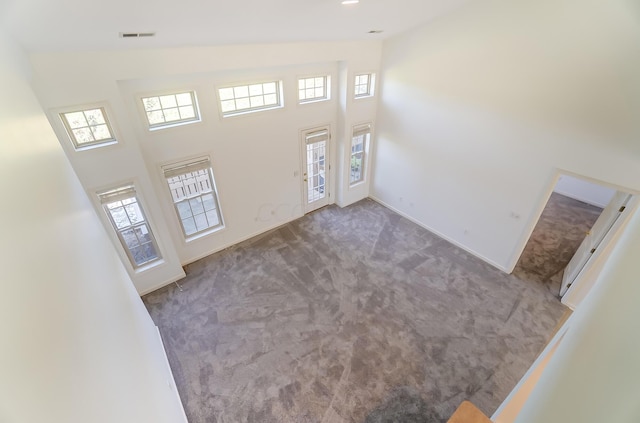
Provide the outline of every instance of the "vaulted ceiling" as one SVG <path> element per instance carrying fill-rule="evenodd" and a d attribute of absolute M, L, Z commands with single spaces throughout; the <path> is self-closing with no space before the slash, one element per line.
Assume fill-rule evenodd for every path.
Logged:
<path fill-rule="evenodd" d="M 326 41 L 376 39 L 386 38 L 448 13 L 471 0 L 360 0 L 359 4 L 342 5 L 340 0 L 233 0 L 229 1 L 211 0 L 111 0 L 107 1 L 85 0 L 0 0 L 0 23 L 28 52 L 146 48 L 252 43 Z M 156 32 L 155 38 L 120 38 L 120 32 Z M 371 30 L 383 30 L 382 34 L 369 34 Z"/>

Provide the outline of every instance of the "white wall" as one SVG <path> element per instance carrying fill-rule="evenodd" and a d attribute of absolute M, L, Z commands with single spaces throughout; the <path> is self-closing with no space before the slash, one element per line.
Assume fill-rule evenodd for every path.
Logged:
<path fill-rule="evenodd" d="M 67 154 L 85 189 L 92 195 L 100 188 L 128 180 L 136 180 L 165 260 L 163 264 L 149 271 L 135 273 L 129 270 L 139 292 L 146 293 L 182 276 L 182 265 L 301 216 L 303 212 L 300 130 L 330 124 L 333 133 L 331 159 L 332 171 L 331 201 L 343 206 L 368 196 L 369 184 L 350 190 L 344 180 L 346 162 L 341 158 L 349 153 L 350 128 L 356 123 L 375 120 L 376 100 L 352 100 L 353 79 L 356 72 L 378 70 L 381 50 L 380 42 L 345 42 L 340 43 L 319 43 L 227 46 L 153 50 L 34 54 L 30 57 L 35 71 L 33 86 L 40 101 L 45 108 Z M 211 155 L 225 225 L 225 229 L 189 242 L 185 242 L 160 170 L 161 165 L 201 155 Z M 81 152 L 72 151 L 56 112 L 57 108 L 105 101 L 110 107 L 121 141 L 119 145 Z M 162 130 L 148 131 L 138 103 L 141 95 L 173 90 L 196 90 L 203 122 Z M 222 119 L 215 90 L 221 85 L 280 79 L 284 85 L 284 108 Z M 319 74 L 331 74 L 333 92 L 331 101 L 297 105 L 297 78 Z"/>
<path fill-rule="evenodd" d="M 29 68 L 26 60 L 0 30 L 0 178 L 2 235 L 0 239 L 0 267 L 2 271 L 0 303 L 0 421 L 8 423 L 27 422 L 76 423 L 149 422 L 186 422 L 168 371 L 156 330 L 62 150 L 28 83 Z"/>
<path fill-rule="evenodd" d="M 566 422 L 597 423 L 603 422 L 632 423 L 640 421 L 640 404 L 637 399 L 640 388 L 640 336 L 640 309 L 637 301 L 640 296 L 640 285 L 638 281 L 640 246 L 640 212 L 636 212 L 606 265 L 596 285 L 570 319 L 568 330 L 544 370 L 539 380 L 515 421 L 519 423 Z"/>
<path fill-rule="evenodd" d="M 640 120 L 636 119 L 640 104 L 640 32 L 638 8 L 625 0 L 586 3 L 575 0 L 510 2 L 498 0 L 475 3 L 453 14 L 384 43 L 372 196 L 506 271 L 512 270 L 540 213 L 559 171 L 580 175 L 629 189 L 640 189 Z"/>
<path fill-rule="evenodd" d="M 558 180 L 554 188 L 554 192 L 558 193 L 565 196 L 602 208 L 606 207 L 616 193 L 616 189 L 601 185 L 582 179 L 568 175 L 561 175 Z"/>

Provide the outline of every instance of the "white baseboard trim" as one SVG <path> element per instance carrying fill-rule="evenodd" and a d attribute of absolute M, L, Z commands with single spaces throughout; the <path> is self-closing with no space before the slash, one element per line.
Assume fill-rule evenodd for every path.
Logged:
<path fill-rule="evenodd" d="M 150 287 L 141 292 L 139 292 L 139 296 L 141 297 L 157 290 L 173 283 L 184 278 L 186 276 L 183 274 L 179 275 L 177 275 L 165 281 L 160 282 L 158 285 L 154 285 L 153 287 Z"/>
<path fill-rule="evenodd" d="M 590 205 L 601 208 L 605 208 L 608 204 L 601 204 L 601 203 L 590 198 L 582 197 L 583 196 L 573 194 L 563 190 L 554 190 L 555 193 L 559 194 Z"/>
<path fill-rule="evenodd" d="M 185 266 L 208 256 L 224 250 L 228 248 L 232 247 L 240 243 L 278 228 L 298 219 L 305 216 L 301 214 L 293 217 L 288 220 L 279 222 L 264 229 L 262 229 L 246 236 L 240 238 L 232 242 L 227 243 L 223 246 L 219 247 L 197 256 L 194 258 L 189 259 L 180 265 Z"/>
<path fill-rule="evenodd" d="M 477 252 L 473 250 L 453 239 L 432 228 L 424 223 L 401 211 L 390 205 L 378 198 L 370 195 L 369 198 L 416 224 L 450 243 L 467 252 L 505 273 L 510 273 L 505 266 L 499 264 Z"/>
<path fill-rule="evenodd" d="M 174 392 L 180 408 L 182 415 L 183 419 L 183 423 L 188 423 L 185 410 L 181 400 L 181 398 L 177 388 L 173 374 L 164 345 L 161 334 L 159 328 L 155 326 L 162 350 L 167 370 L 169 377 L 168 381 L 170 389 Z"/>

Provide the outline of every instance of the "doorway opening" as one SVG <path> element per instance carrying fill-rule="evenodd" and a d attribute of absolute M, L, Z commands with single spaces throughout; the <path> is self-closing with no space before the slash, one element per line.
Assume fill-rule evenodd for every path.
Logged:
<path fill-rule="evenodd" d="M 569 175 L 560 175 L 541 215 L 512 273 L 521 279 L 534 281 L 544 285 L 556 296 L 561 297 L 566 293 L 589 263 L 590 259 L 599 248 L 622 214 L 631 200 L 631 194 L 581 178 Z"/>
<path fill-rule="evenodd" d="M 330 136 L 329 127 L 323 127 L 303 132 L 302 140 L 303 162 L 303 187 L 302 185 L 304 208 L 305 214 L 327 205 L 329 202 L 329 171 L 328 160 L 330 156 L 329 153 L 329 146 Z"/>

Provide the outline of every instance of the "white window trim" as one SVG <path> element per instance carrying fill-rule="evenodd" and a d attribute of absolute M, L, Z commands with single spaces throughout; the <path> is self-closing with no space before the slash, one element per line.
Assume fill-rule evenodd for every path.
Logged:
<path fill-rule="evenodd" d="M 318 74 L 314 75 L 302 76 L 296 78 L 296 90 L 298 102 L 299 105 L 303 105 L 321 102 L 327 101 L 331 100 L 331 75 L 327 73 L 328 74 Z M 314 78 L 320 78 L 320 77 L 324 78 L 325 90 L 325 97 L 317 97 L 312 99 L 306 100 L 301 100 L 299 97 L 299 81 L 302 80 Z"/>
<path fill-rule="evenodd" d="M 82 152 L 119 144 L 119 132 L 111 117 L 113 114 L 109 106 L 106 102 L 99 102 L 97 103 L 90 103 L 72 106 L 51 109 L 50 113 L 55 116 L 55 122 L 60 124 L 61 134 L 64 133 L 64 138 L 67 140 L 61 143 L 65 146 L 69 146 L 75 152 Z M 63 115 L 67 113 L 79 112 L 93 109 L 102 109 L 104 118 L 110 131 L 112 138 L 96 142 L 82 144 L 82 145 L 77 144 L 76 140 L 66 119 Z"/>
<path fill-rule="evenodd" d="M 197 156 L 190 159 L 187 159 L 176 162 L 169 162 L 160 166 L 162 179 L 167 197 L 173 211 L 173 218 L 177 223 L 183 242 L 187 243 L 207 236 L 225 229 L 226 226 L 220 203 L 220 199 L 213 171 L 213 165 L 209 156 Z M 186 234 L 182 222 L 179 211 L 169 188 L 166 174 L 170 172 L 174 172 L 181 168 L 188 168 L 189 166 L 205 161 L 209 164 L 207 168 L 212 186 L 212 191 L 216 205 L 218 218 L 220 223 L 217 225 L 189 235 Z"/>
<path fill-rule="evenodd" d="M 349 182 L 349 189 L 366 183 L 368 174 L 368 163 L 371 140 L 372 139 L 373 125 L 371 122 L 364 122 L 352 126 L 351 135 L 349 146 L 348 174 Z M 353 154 L 352 152 L 354 134 L 361 129 L 365 130 L 368 126 L 368 140 L 365 138 L 363 142 L 362 175 L 361 180 L 353 182 L 351 182 L 351 158 Z"/>
<path fill-rule="evenodd" d="M 155 228 L 152 224 L 146 211 L 147 207 L 137 188 L 136 183 L 130 181 L 111 186 L 110 188 L 105 188 L 94 191 L 97 201 L 97 205 L 102 211 L 110 229 L 109 233 L 113 234 L 114 241 L 127 259 L 125 261 L 134 273 L 140 273 L 164 263 L 163 255 L 158 241 L 155 235 Z M 134 259 L 110 213 L 106 208 L 106 202 L 103 195 L 112 191 L 127 189 L 129 186 L 132 190 L 135 198 L 145 218 L 145 222 L 149 229 L 151 239 L 157 254 L 157 258 L 139 265 L 136 264 Z"/>
<path fill-rule="evenodd" d="M 273 79 L 263 79 L 216 86 L 215 90 L 216 92 L 217 105 L 220 115 L 223 119 L 227 118 L 240 116 L 272 110 L 283 109 L 284 107 L 284 83 L 282 78 L 275 78 Z M 278 98 L 278 104 L 254 108 L 249 108 L 231 112 L 223 112 L 222 107 L 222 101 L 220 97 L 220 89 L 233 88 L 261 84 L 265 84 L 267 83 L 276 83 L 276 94 Z"/>
<path fill-rule="evenodd" d="M 181 89 L 147 92 L 136 95 L 137 106 L 141 113 L 145 126 L 150 132 L 202 122 L 202 117 L 198 101 L 198 97 L 195 89 L 189 88 Z M 146 108 L 145 110 L 143 99 L 153 97 L 158 97 L 170 95 L 184 94 L 182 93 L 187 93 L 191 94 L 196 117 L 187 119 L 158 124 L 150 124 L 148 118 Z"/>
<path fill-rule="evenodd" d="M 376 73 L 371 71 L 372 72 L 359 72 L 355 73 L 351 79 L 352 88 L 351 92 L 354 100 L 366 99 L 374 97 L 376 92 Z M 361 76 L 363 75 L 369 75 L 369 90 L 367 94 L 356 95 L 355 92 L 356 85 L 355 82 L 357 76 Z"/>

